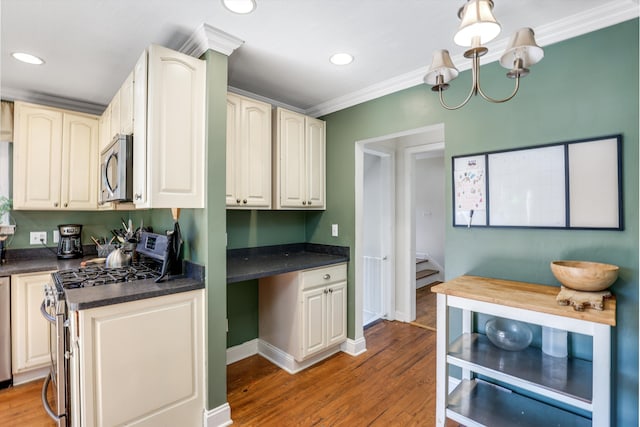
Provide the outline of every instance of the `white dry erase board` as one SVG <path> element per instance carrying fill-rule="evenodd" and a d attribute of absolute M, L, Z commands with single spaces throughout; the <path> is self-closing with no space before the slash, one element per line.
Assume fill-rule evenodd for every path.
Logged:
<path fill-rule="evenodd" d="M 593 139 L 566 142 L 526 148 L 453 157 L 453 226 L 523 227 L 622 230 L 623 226 L 621 187 L 621 134 Z"/>

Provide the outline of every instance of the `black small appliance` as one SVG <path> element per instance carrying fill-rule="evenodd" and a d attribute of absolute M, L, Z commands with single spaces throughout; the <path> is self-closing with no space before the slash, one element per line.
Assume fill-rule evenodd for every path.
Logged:
<path fill-rule="evenodd" d="M 60 259 L 64 259 L 81 258 L 83 255 L 83 251 L 81 239 L 82 225 L 76 224 L 65 224 L 61 225 L 58 225 L 59 235 L 59 239 L 57 251 L 57 257 Z"/>

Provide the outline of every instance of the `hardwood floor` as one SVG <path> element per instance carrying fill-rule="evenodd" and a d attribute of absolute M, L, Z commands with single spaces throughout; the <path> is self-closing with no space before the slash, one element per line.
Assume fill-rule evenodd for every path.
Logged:
<path fill-rule="evenodd" d="M 407 427 L 412 426 L 429 427 L 435 424 L 435 356 L 436 336 L 435 332 L 405 323 L 381 321 L 366 330 L 367 352 L 355 357 L 340 353 L 296 375 L 290 375 L 260 356 L 253 356 L 228 366 L 228 399 L 235 426 L 285 427 L 292 426 L 342 426 L 357 427 L 364 426 Z M 56 425 L 47 416 L 40 401 L 41 380 L 0 391 L 0 427 L 50 427 Z M 450 421 L 446 427 L 458 426 Z"/>
<path fill-rule="evenodd" d="M 434 332 L 405 323 L 382 321 L 365 330 L 368 351 L 356 357 L 340 353 L 304 371 L 291 375 L 278 368 L 260 356 L 253 356 L 228 366 L 228 399 L 234 424 L 238 426 L 411 426 L 433 426 L 435 422 L 435 390 L 436 336 Z M 447 426 L 458 426 L 454 423 Z"/>
<path fill-rule="evenodd" d="M 7 427 L 53 427 L 56 425 L 46 413 L 41 402 L 41 392 L 43 380 L 38 380 L 29 383 L 0 390 L 0 426 Z M 53 402 L 51 387 L 49 393 L 50 401 Z"/>
<path fill-rule="evenodd" d="M 431 287 L 442 282 L 435 282 L 425 286 L 424 286 L 416 290 L 416 320 L 412 323 L 419 326 L 436 332 L 437 314 L 436 294 L 431 291 Z"/>

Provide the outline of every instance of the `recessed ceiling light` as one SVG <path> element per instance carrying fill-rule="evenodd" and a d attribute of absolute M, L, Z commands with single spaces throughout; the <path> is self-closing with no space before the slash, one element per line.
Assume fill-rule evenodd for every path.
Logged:
<path fill-rule="evenodd" d="M 337 53 L 333 55 L 332 55 L 330 59 L 331 63 L 332 63 L 336 65 L 346 65 L 350 64 L 353 60 L 353 56 L 347 53 Z"/>
<path fill-rule="evenodd" d="M 14 58 L 22 62 L 35 65 L 40 65 L 44 63 L 44 60 L 34 55 L 22 52 L 15 52 L 11 54 Z"/>
<path fill-rule="evenodd" d="M 239 14 L 247 14 L 252 12 L 256 7 L 255 0 L 222 0 L 223 5 L 230 11 Z"/>

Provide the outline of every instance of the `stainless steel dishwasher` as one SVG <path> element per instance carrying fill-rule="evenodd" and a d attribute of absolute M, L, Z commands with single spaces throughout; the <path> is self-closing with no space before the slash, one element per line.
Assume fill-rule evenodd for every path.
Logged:
<path fill-rule="evenodd" d="M 0 277 L 0 387 L 12 379 L 11 371 L 11 340 L 10 317 L 10 281 L 8 277 Z"/>

